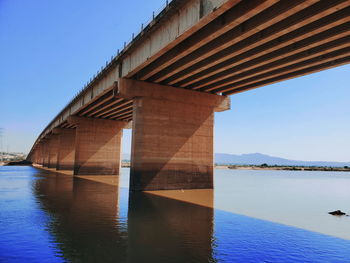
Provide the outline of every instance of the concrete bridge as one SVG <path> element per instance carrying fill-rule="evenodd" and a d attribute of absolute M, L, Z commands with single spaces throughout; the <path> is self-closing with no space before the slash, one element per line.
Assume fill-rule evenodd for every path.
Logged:
<path fill-rule="evenodd" d="M 214 112 L 228 110 L 230 106 L 229 95 L 350 63 L 350 0 L 344 0 L 279 0 L 173 0 L 120 52 L 114 57 L 50 123 L 39 136 L 28 155 L 28 159 L 41 165 L 59 170 L 73 170 L 75 175 L 118 175 L 120 171 L 120 147 L 123 129 L 132 127 L 131 171 L 130 190 L 141 190 L 213 188 L 213 134 Z"/>

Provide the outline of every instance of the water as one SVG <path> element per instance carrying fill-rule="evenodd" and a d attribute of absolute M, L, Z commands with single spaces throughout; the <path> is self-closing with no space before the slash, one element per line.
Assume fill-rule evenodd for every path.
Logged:
<path fill-rule="evenodd" d="M 128 169 L 124 169 L 119 182 L 115 178 L 105 177 L 74 178 L 29 167 L 0 167 L 0 262 L 284 262 L 350 262 L 350 217 L 333 217 L 326 213 L 331 210 L 340 209 L 350 212 L 350 175 L 346 173 L 270 171 L 215 170 L 215 190 L 169 191 L 129 194 L 128 187 Z"/>

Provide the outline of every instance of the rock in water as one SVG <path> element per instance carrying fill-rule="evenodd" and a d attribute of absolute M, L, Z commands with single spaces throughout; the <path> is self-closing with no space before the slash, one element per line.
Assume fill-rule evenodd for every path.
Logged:
<path fill-rule="evenodd" d="M 341 216 L 342 215 L 346 215 L 346 213 L 345 213 L 340 210 L 336 210 L 336 211 L 329 212 L 329 214 L 334 215 Z"/>

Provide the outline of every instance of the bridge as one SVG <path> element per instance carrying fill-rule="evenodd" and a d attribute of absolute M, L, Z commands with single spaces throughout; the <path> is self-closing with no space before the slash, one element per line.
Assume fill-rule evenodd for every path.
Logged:
<path fill-rule="evenodd" d="M 231 109 L 229 95 L 350 63 L 350 0 L 319 1 L 313 0 L 173 0 L 146 26 L 114 57 L 101 70 L 44 129 L 35 142 L 28 156 L 28 161 L 59 170 L 72 170 L 74 175 L 118 175 L 120 171 L 121 140 L 123 129 L 132 128 L 131 166 L 130 171 L 130 189 L 136 191 L 147 190 L 213 188 L 213 135 L 214 113 Z"/>

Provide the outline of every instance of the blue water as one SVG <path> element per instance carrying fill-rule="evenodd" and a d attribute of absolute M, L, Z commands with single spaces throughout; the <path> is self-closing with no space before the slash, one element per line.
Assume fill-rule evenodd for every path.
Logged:
<path fill-rule="evenodd" d="M 0 262 L 284 262 L 350 262 L 350 240 L 343 239 L 269 221 L 237 214 L 222 203 L 232 203 L 231 208 L 240 213 L 245 201 L 250 205 L 254 203 L 251 199 L 247 200 L 245 195 L 249 194 L 254 195 L 251 187 L 252 179 L 256 177 L 256 182 L 279 182 L 269 187 L 267 196 L 272 197 L 275 189 L 275 195 L 279 194 L 284 182 L 290 185 L 292 178 L 283 174 L 268 174 L 255 171 L 216 171 L 215 180 L 216 188 L 214 193 L 208 192 L 209 197 L 217 207 L 213 208 L 145 193 L 130 194 L 126 186 L 128 169 L 124 169 L 119 187 L 84 179 L 71 177 L 43 171 L 30 167 L 0 167 Z M 322 175 L 318 174 L 313 183 L 310 174 L 298 173 L 293 175 L 298 184 L 317 183 L 320 178 L 338 182 L 336 178 L 329 174 Z M 350 183 L 350 177 L 338 175 L 342 185 Z M 283 206 L 280 200 L 272 204 Z M 346 226 L 347 222 L 345 218 L 341 225 Z M 350 228 L 344 228 L 343 232 L 349 232 Z M 227 187 L 230 183 L 234 184 L 231 189 Z M 320 232 L 323 224 L 321 219 Z"/>

